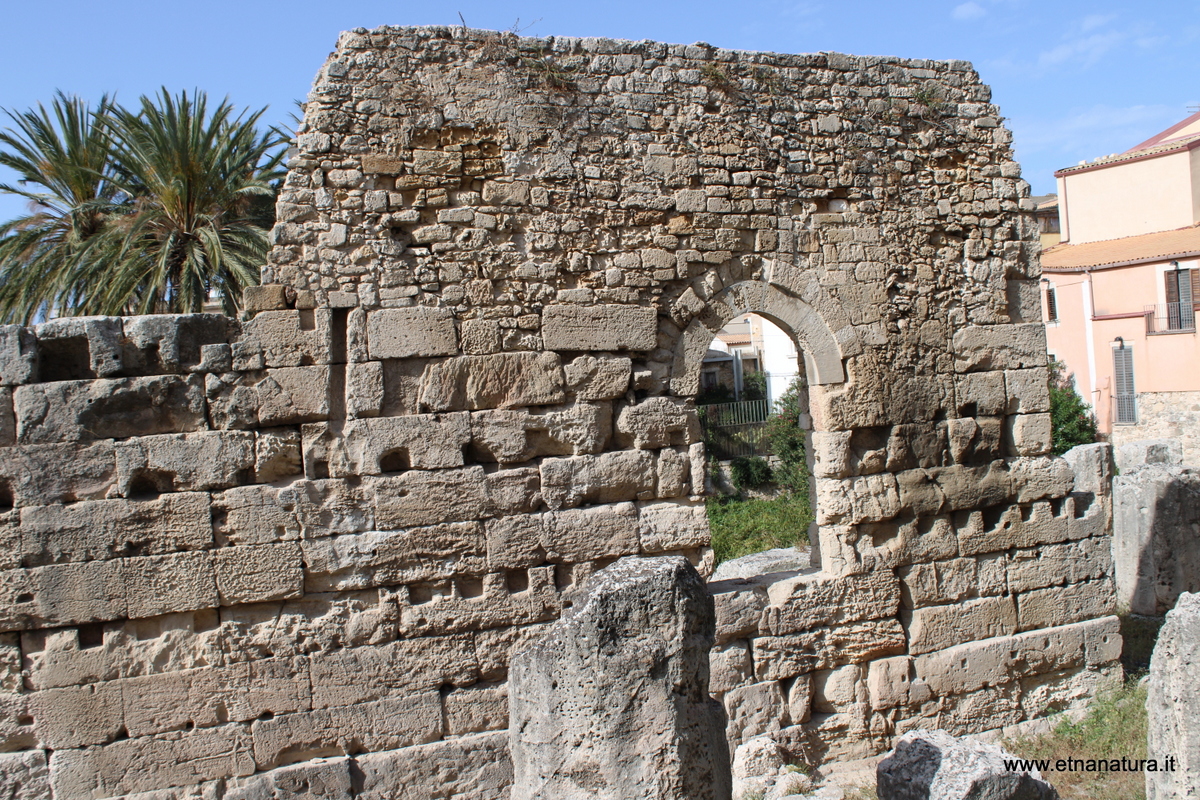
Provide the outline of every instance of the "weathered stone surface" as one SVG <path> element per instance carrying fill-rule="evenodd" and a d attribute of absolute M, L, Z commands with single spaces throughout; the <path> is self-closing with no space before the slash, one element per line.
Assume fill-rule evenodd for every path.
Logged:
<path fill-rule="evenodd" d="M 773 584 L 770 588 L 770 603 L 764 616 L 767 632 L 776 636 L 791 634 L 822 627 L 829 627 L 846 623 L 895 616 L 900 600 L 900 584 L 893 573 L 881 571 L 866 575 L 838 578 L 822 573 L 803 575 Z"/>
<path fill-rule="evenodd" d="M 110 377 L 120 374 L 126 367 L 122 344 L 123 326 L 120 317 L 61 317 L 35 326 L 37 340 L 38 380 L 45 382 Z"/>
<path fill-rule="evenodd" d="M 489 505 L 483 469 L 477 466 L 460 469 L 425 472 L 413 470 L 394 477 L 375 478 L 367 483 L 368 491 L 374 496 L 375 516 L 378 527 L 382 530 L 400 530 L 412 527 L 455 521 L 478 519 L 488 515 Z"/>
<path fill-rule="evenodd" d="M 997 746 L 968 739 L 958 739 L 944 732 L 919 730 L 907 733 L 898 739 L 894 749 L 877 767 L 877 790 L 881 800 L 967 800 L 971 798 L 994 800 L 1057 800 L 1059 793 L 1035 770 L 1013 770 L 1004 763 L 1016 757 Z"/>
<path fill-rule="evenodd" d="M 574 393 L 577 400 L 602 400 L 618 398 L 624 395 L 629 387 L 631 376 L 631 359 L 623 357 L 583 355 L 577 357 L 564 366 L 564 375 L 568 390 Z"/>
<path fill-rule="evenodd" d="M 459 574 L 476 575 L 485 571 L 486 546 L 482 526 L 477 522 L 460 522 L 394 531 L 351 534 L 304 542 L 304 583 L 308 591 L 342 591 L 439 579 Z"/>
<path fill-rule="evenodd" d="M 510 676 L 510 745 L 514 768 L 514 797 L 545 798 L 603 793 L 599 796 L 659 798 L 729 798 L 730 789 L 721 710 L 708 696 L 707 653 L 715 632 L 712 605 L 701 580 L 684 558 L 662 557 L 651 559 L 624 559 L 591 577 L 572 609 L 531 648 L 515 657 Z"/>
<path fill-rule="evenodd" d="M 550 408 L 538 413 L 498 410 L 471 413 L 471 445 L 481 460 L 493 460 L 503 464 L 521 463 L 545 455 L 580 455 L 602 452 L 608 443 L 612 432 L 611 409 L 610 404 L 581 402 L 562 408 Z"/>
<path fill-rule="evenodd" d="M 368 313 L 367 320 L 368 352 L 372 359 L 423 357 L 456 355 L 458 351 L 457 337 L 453 316 L 447 308 L 416 307 L 385 309 Z"/>
<path fill-rule="evenodd" d="M 290 541 L 269 544 L 219 549 L 213 552 L 213 564 L 220 603 L 224 606 L 289 599 L 301 596 L 304 580 L 304 568 L 299 545 Z"/>
<path fill-rule="evenodd" d="M 420 404 L 432 411 L 475 410 L 533 405 L 553 405 L 563 402 L 565 395 L 561 365 L 557 355 L 550 353 L 508 353 L 489 356 L 465 356 L 432 365 L 426 371 Z"/>
<path fill-rule="evenodd" d="M 63 564 L 23 570 L 17 569 L 0 572 L 0 631 L 7 631 L 80 624 L 123 618 L 127 613 L 125 584 L 121 560 L 108 562 Z"/>
<path fill-rule="evenodd" d="M 1016 605 L 1010 596 L 980 598 L 949 606 L 935 606 L 913 610 L 907 624 L 910 654 L 917 654 L 943 649 L 957 644 L 975 639 L 1006 635 L 1016 633 L 1018 616 Z"/>
<path fill-rule="evenodd" d="M 331 314 L 328 309 L 310 310 L 282 310 L 261 312 L 243 326 L 241 338 L 232 344 L 233 368 L 239 370 L 254 370 L 279 367 L 295 367 L 330 363 L 332 352 Z"/>
<path fill-rule="evenodd" d="M 330 389 L 331 371 L 328 366 L 286 367 L 251 373 L 228 373 L 222 376 L 209 375 L 205 383 L 212 426 L 227 429 L 241 429 L 275 425 L 288 425 L 325 420 L 329 417 L 331 406 Z"/>
<path fill-rule="evenodd" d="M 1168 612 L 1165 623 L 1158 636 L 1151 660 L 1147 704 L 1149 722 L 1147 748 L 1150 757 L 1160 759 L 1168 755 L 1177 759 L 1173 771 L 1145 772 L 1147 800 L 1194 797 L 1200 784 L 1200 694 L 1195 677 L 1200 667 L 1200 594 L 1182 593 L 1174 609 Z"/>
<path fill-rule="evenodd" d="M 710 534 L 705 506 L 698 504 L 665 503 L 643 504 L 638 511 L 640 546 L 642 553 L 658 553 L 704 547 L 710 543 Z"/>
<path fill-rule="evenodd" d="M 201 372 L 228 368 L 228 364 L 223 364 L 213 356 L 221 352 L 228 360 L 230 335 L 236 331 L 236 322 L 223 314 L 204 314 L 152 315 L 123 319 L 123 330 L 127 343 L 133 351 L 126 350 L 126 373 L 146 374 Z"/>
<path fill-rule="evenodd" d="M 594 456 L 544 459 L 540 467 L 542 495 L 550 509 L 568 508 L 585 503 L 603 503 L 652 498 L 655 484 L 654 458 L 651 453 L 644 451 L 616 451 Z"/>
<path fill-rule="evenodd" d="M 1044 325 L 1039 322 L 1019 325 L 1001 325 L 971 326 L 957 330 L 953 337 L 953 350 L 955 357 L 955 369 L 959 372 L 976 372 L 986 370 L 1015 369 L 1044 367 L 1047 362 Z"/>
<path fill-rule="evenodd" d="M 645 400 L 639 403 L 622 406 L 616 417 L 617 442 L 620 446 L 641 449 L 654 449 L 675 445 L 689 444 L 699 438 L 699 421 L 694 409 L 687 402 L 674 398 L 658 397 Z"/>
<path fill-rule="evenodd" d="M 613 505 L 548 512 L 543 519 L 544 548 L 550 560 L 571 563 L 636 553 L 638 549 L 638 511 L 632 503 L 618 503 Z"/>
<path fill-rule="evenodd" d="M 655 308 L 640 306 L 610 305 L 583 306 L 572 304 L 556 304 L 545 307 L 542 316 L 542 334 L 545 347 L 550 350 L 569 351 L 608 351 L 621 350 L 650 351 L 656 346 L 657 316 Z"/>
<path fill-rule="evenodd" d="M 859 663 L 903 652 L 905 648 L 905 635 L 900 623 L 893 618 L 853 623 L 832 628 L 820 628 L 801 633 L 782 636 L 762 636 L 752 641 L 756 677 L 762 680 L 782 680 L 813 671 L 851 663 Z"/>
<path fill-rule="evenodd" d="M 362 786 L 357 795 L 360 800 L 391 800 L 398 797 L 424 797 L 444 793 L 446 797 L 476 800 L 508 800 L 512 778 L 512 764 L 508 754 L 508 738 L 506 733 L 485 733 L 388 752 L 371 753 L 355 758 L 362 777 Z"/>
<path fill-rule="evenodd" d="M 462 466 L 464 462 L 463 449 L 471 439 L 470 420 L 467 413 L 447 413 L 361 419 L 347 423 L 343 430 L 341 456 L 331 459 L 330 472 L 332 476 L 375 475 L 412 469 L 435 469 Z"/>
<path fill-rule="evenodd" d="M 25 383 L 33 379 L 36 373 L 36 338 L 33 331 L 18 325 L 2 325 L 0 329 L 0 385 L 9 386 Z"/>
<path fill-rule="evenodd" d="M 4 448 L 0 457 L 0 481 L 6 490 L 6 500 L 17 506 L 41 505 L 103 498 L 116 481 L 116 461 L 112 441 L 101 441 L 88 444 L 59 444 Z"/>
<path fill-rule="evenodd" d="M 177 491 L 206 491 L 222 489 L 251 482 L 255 465 L 255 434 L 247 432 L 221 431 L 139 437 L 117 443 L 115 448 L 118 490 L 127 497 L 150 493 Z"/>
<path fill-rule="evenodd" d="M 51 796 L 50 780 L 45 751 L 31 750 L 23 752 L 0 754 L 0 795 L 9 800 L 41 800 Z"/>

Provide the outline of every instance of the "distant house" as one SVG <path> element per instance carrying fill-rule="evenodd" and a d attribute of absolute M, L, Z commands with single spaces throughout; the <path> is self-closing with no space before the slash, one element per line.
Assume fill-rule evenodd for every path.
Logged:
<path fill-rule="evenodd" d="M 1095 410 L 1099 429 L 1115 443 L 1155 437 L 1182 438 L 1187 461 L 1200 464 L 1200 343 L 1195 322 L 1200 301 L 1200 119 L 1200 112 L 1127 151 L 1058 171 L 1058 212 L 1061 242 L 1042 253 L 1042 303 L 1049 350 L 1075 377 L 1077 388 Z"/>
<path fill-rule="evenodd" d="M 741 399 L 747 374 L 764 371 L 766 378 L 767 398 L 773 402 L 785 392 L 798 373 L 797 351 L 794 343 L 788 334 L 764 318 L 754 314 L 746 314 L 731 321 L 719 332 L 703 361 L 701 376 L 701 390 L 705 391 L 723 385 Z"/>

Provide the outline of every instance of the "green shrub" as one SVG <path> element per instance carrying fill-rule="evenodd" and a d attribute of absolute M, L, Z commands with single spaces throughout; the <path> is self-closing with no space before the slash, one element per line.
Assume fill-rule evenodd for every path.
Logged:
<path fill-rule="evenodd" d="M 780 488 L 807 501 L 809 490 L 809 477 L 806 459 L 806 435 L 800 424 L 800 416 L 807 411 L 801 397 L 803 389 L 802 379 L 797 377 L 775 404 L 775 410 L 767 424 L 767 433 L 771 451 L 780 461 L 774 472 L 775 481 Z"/>
<path fill-rule="evenodd" d="M 756 488 L 768 483 L 772 480 L 772 470 L 766 460 L 760 457 L 753 456 L 751 457 L 737 457 L 731 460 L 730 469 L 733 485 L 740 491 L 750 488 Z"/>
<path fill-rule="evenodd" d="M 1052 433 L 1052 451 L 1054 455 L 1061 455 L 1077 445 L 1094 443 L 1096 439 L 1096 422 L 1091 410 L 1086 404 L 1075 388 L 1072 374 L 1064 374 L 1065 365 L 1060 362 L 1052 361 L 1049 366 L 1050 372 L 1049 387 Z"/>
<path fill-rule="evenodd" d="M 706 503 L 711 535 L 711 543 L 717 563 L 770 549 L 808 544 L 807 530 L 813 518 L 806 500 L 787 494 L 771 499 L 710 498 Z"/>

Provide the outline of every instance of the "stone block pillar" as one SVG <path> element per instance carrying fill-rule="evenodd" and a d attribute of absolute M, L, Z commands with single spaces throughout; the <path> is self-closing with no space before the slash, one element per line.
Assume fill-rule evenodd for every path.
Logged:
<path fill-rule="evenodd" d="M 713 602 L 700 576 L 684 557 L 624 558 L 593 576 L 584 586 L 572 607 L 532 648 L 514 657 L 510 673 L 510 741 L 514 770 L 513 800 L 729 800 L 731 781 L 722 707 L 708 696 L 708 652 L 716 634 Z"/>

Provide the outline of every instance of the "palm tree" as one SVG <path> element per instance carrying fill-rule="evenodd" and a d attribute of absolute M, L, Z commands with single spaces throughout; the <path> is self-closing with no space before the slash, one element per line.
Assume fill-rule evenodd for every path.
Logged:
<path fill-rule="evenodd" d="M 117 193 L 112 178 L 110 139 L 103 120 L 112 108 L 107 95 L 94 107 L 58 92 L 48 111 L 44 106 L 22 113 L 5 111 L 16 127 L 0 133 L 0 163 L 19 173 L 19 185 L 0 184 L 0 192 L 21 196 L 29 201 L 30 213 L 0 225 L 0 319 L 24 323 L 52 308 L 75 308 L 87 297 L 86 263 L 82 258 L 91 240 L 104 229 L 105 211 Z"/>
<path fill-rule="evenodd" d="M 106 154 L 102 163 L 82 170 L 102 180 L 94 198 L 64 201 L 53 207 L 63 217 L 93 221 L 86 235 L 61 243 L 36 236 L 29 225 L 24 248 L 11 235 L 0 240 L 0 317 L 24 322 L 40 311 L 67 314 L 183 313 L 200 311 L 212 294 L 218 296 L 226 313 L 236 313 L 244 287 L 256 284 L 269 246 L 268 235 L 273 219 L 274 184 L 280 177 L 284 138 L 275 128 L 261 134 L 256 126 L 264 111 L 238 114 L 227 100 L 209 114 L 204 92 L 173 96 L 164 89 L 154 98 L 143 97 L 136 112 L 106 102 L 84 114 Z M 22 117 L 11 115 L 22 129 L 0 143 L 22 142 L 25 161 L 57 166 L 61 150 L 44 147 L 45 136 L 31 137 Z M 40 253 L 61 251 L 51 270 Z M 80 104 L 59 96 L 57 102 Z"/>

